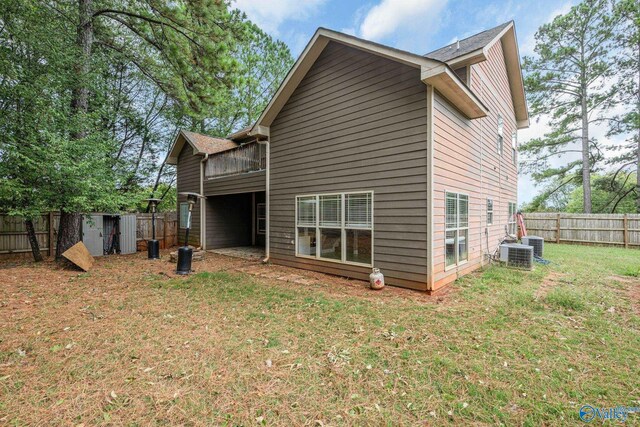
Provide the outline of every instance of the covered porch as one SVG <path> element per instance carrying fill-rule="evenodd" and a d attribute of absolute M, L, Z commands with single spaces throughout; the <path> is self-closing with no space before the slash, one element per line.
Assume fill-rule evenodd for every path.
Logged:
<path fill-rule="evenodd" d="M 206 203 L 206 249 L 215 251 L 222 254 L 232 256 L 236 255 L 242 258 L 251 257 L 258 255 L 264 257 L 264 253 L 266 233 L 266 222 L 265 191 L 260 191 L 232 194 L 207 196 Z"/>

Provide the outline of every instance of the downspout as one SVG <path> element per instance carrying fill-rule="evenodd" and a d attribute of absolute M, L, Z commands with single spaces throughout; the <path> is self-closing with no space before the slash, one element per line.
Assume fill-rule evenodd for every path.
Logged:
<path fill-rule="evenodd" d="M 201 162 L 200 173 L 200 195 L 203 196 L 200 203 L 200 232 L 201 246 L 202 250 L 206 250 L 206 198 L 204 198 L 204 171 L 205 165 L 210 155 L 207 152 Z"/>
<path fill-rule="evenodd" d="M 265 258 L 263 259 L 263 263 L 268 263 L 270 256 L 270 136 L 266 141 L 265 146 L 266 144 L 266 172 L 265 195 L 266 226 L 265 241 Z"/>
<path fill-rule="evenodd" d="M 427 248 L 427 290 L 432 292 L 434 283 L 434 268 L 433 261 L 434 257 L 433 246 L 434 235 L 433 224 L 433 172 L 434 150 L 434 131 L 433 127 L 434 115 L 434 89 L 432 85 L 427 85 L 427 177 L 426 200 L 427 198 L 427 240 L 426 244 Z"/>
<path fill-rule="evenodd" d="M 483 238 L 487 246 L 486 249 L 486 256 L 490 255 L 489 242 L 489 230 L 487 206 L 489 193 L 488 188 L 485 188 L 484 181 L 484 171 L 483 167 L 484 153 L 484 119 L 478 120 L 479 134 L 480 158 L 480 184 L 482 199 L 484 203 L 484 214 L 485 220 L 482 224 L 482 219 L 483 215 L 481 209 L 480 218 L 481 219 L 480 236 L 481 268 L 485 263 L 485 254 L 483 248 Z M 481 99 L 484 99 L 484 80 L 480 71 L 478 74 L 480 85 L 480 95 Z M 471 72 L 471 65 L 469 68 L 469 77 L 471 82 L 472 77 Z M 492 215 L 496 216 L 493 212 L 495 209 L 495 204 L 492 207 Z M 484 228 L 484 234 L 482 231 Z"/>

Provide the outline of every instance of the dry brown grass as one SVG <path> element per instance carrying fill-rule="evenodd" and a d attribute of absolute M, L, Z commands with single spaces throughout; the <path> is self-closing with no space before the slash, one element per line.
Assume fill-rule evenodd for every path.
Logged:
<path fill-rule="evenodd" d="M 188 278 L 174 276 L 172 263 L 148 260 L 139 255 L 99 258 L 89 274 L 60 269 L 51 263 L 5 262 L 0 263 L 0 425 L 275 425 L 520 424 L 575 424 L 578 404 L 587 400 L 594 404 L 624 404 L 638 386 L 638 319 L 629 302 L 601 296 L 576 300 L 565 283 L 543 294 L 541 303 L 535 296 L 544 278 L 554 267 L 523 273 L 496 268 L 471 276 L 455 285 L 447 295 L 434 297 L 391 287 L 374 293 L 362 282 L 213 255 L 194 265 L 199 273 Z M 561 263 L 557 274 L 572 277 L 571 286 L 584 280 Z M 613 270 L 603 268 L 593 286 L 604 286 Z M 638 284 L 620 283 L 625 289 Z M 607 310 L 616 303 L 616 313 Z"/>

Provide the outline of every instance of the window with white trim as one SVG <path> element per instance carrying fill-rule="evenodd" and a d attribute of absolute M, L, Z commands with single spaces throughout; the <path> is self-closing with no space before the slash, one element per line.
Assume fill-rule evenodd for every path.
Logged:
<path fill-rule="evenodd" d="M 446 267 L 457 265 L 468 260 L 468 212 L 469 200 L 467 195 L 447 192 L 445 197 L 446 201 L 446 214 L 445 218 L 446 222 L 445 229 L 445 259 Z"/>
<path fill-rule="evenodd" d="M 180 206 L 180 228 L 185 230 L 188 226 L 189 220 L 189 204 L 186 202 L 181 202 L 179 208 Z"/>
<path fill-rule="evenodd" d="M 257 234 L 266 234 L 266 210 L 265 203 L 258 203 L 256 206 L 256 226 Z"/>
<path fill-rule="evenodd" d="M 493 216 L 494 212 L 493 199 L 489 198 L 487 198 L 487 225 L 492 225 L 493 223 Z"/>
<path fill-rule="evenodd" d="M 353 193 L 342 193 L 300 196 L 296 196 L 296 256 L 309 257 L 337 262 L 361 264 L 371 266 L 373 249 L 373 225 L 372 221 L 373 199 L 373 192 L 357 192 Z"/>
<path fill-rule="evenodd" d="M 509 214 L 508 221 L 508 233 L 512 235 L 515 235 L 517 231 L 517 220 L 516 216 L 517 212 L 517 204 L 514 202 L 509 202 L 508 205 Z"/>
<path fill-rule="evenodd" d="M 498 115 L 498 119 L 497 132 L 498 135 L 497 140 L 497 150 L 500 155 L 502 155 L 503 151 L 503 147 L 504 143 L 503 138 L 504 127 L 504 123 L 503 119 L 501 115 Z"/>
<path fill-rule="evenodd" d="M 512 134 L 512 158 L 513 164 L 517 166 L 517 132 L 514 131 Z"/>

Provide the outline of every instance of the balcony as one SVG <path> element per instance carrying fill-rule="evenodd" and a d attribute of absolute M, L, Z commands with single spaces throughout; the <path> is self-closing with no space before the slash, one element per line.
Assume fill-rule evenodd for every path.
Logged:
<path fill-rule="evenodd" d="M 205 179 L 211 179 L 236 175 L 263 170 L 266 168 L 266 145 L 252 142 L 212 156 L 207 161 L 205 169 Z"/>

